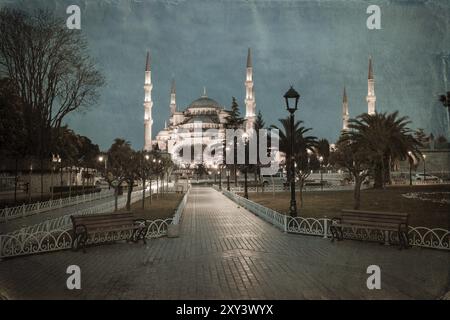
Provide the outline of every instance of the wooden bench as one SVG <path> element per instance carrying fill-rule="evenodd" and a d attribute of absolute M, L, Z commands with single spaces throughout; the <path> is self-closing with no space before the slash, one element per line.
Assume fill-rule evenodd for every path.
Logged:
<path fill-rule="evenodd" d="M 343 240 L 343 228 L 351 228 L 371 230 L 379 230 L 382 234 L 382 238 L 385 244 L 390 243 L 391 238 L 390 236 L 393 232 L 397 232 L 400 245 L 400 249 L 409 247 L 408 230 L 408 214 L 404 213 L 392 213 L 355 210 L 342 210 L 342 215 L 339 217 L 333 218 L 330 228 L 332 235 L 332 242 L 334 239 Z"/>
<path fill-rule="evenodd" d="M 129 239 L 126 239 L 131 241 L 138 242 L 141 238 L 145 244 L 146 243 L 145 236 L 147 231 L 147 227 L 144 219 L 137 219 L 131 212 L 127 212 L 123 213 L 117 213 L 99 214 L 79 216 L 71 216 L 73 227 L 73 234 L 72 249 L 77 250 L 82 247 L 84 253 L 87 240 L 95 234 L 110 234 L 116 232 L 122 232 L 131 231 L 131 235 Z"/>

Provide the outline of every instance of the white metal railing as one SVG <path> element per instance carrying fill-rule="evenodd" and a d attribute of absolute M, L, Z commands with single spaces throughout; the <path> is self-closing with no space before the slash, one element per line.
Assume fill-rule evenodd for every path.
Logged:
<path fill-rule="evenodd" d="M 330 227 L 332 223 L 331 219 L 325 217 L 321 218 L 293 217 L 282 214 L 252 201 L 244 198 L 232 192 L 222 190 L 222 193 L 238 204 L 272 224 L 284 232 L 318 236 L 325 238 L 331 237 Z M 409 244 L 412 246 L 445 250 L 450 250 L 450 230 L 439 228 L 433 228 L 409 226 L 408 234 L 409 240 Z M 380 240 L 380 233 L 368 229 L 360 228 L 357 233 L 356 230 L 343 230 L 347 236 L 360 239 L 365 239 Z M 394 240 L 395 235 L 391 236 Z M 214 188 L 219 191 L 217 187 Z"/>
<path fill-rule="evenodd" d="M 183 211 L 184 211 L 190 191 L 190 186 L 189 184 L 187 191 L 183 197 L 183 198 L 177 208 L 174 215 L 172 220 L 172 224 L 176 225 L 180 223 Z"/>
<path fill-rule="evenodd" d="M 264 187 L 260 186 L 256 187 L 254 186 L 246 188 L 249 193 L 259 192 L 269 193 L 274 192 L 288 192 L 289 188 L 282 185 L 269 185 Z M 337 185 L 324 185 L 323 190 L 328 191 L 333 190 L 331 191 L 353 190 L 355 186 L 351 185 L 343 185 L 345 186 Z M 316 185 L 312 186 L 304 186 L 303 189 L 304 192 L 317 191 L 321 191 L 322 189 L 320 185 Z M 243 193 L 245 189 L 243 186 L 234 186 L 230 187 L 230 191 L 239 193 Z M 368 186 L 361 186 L 362 190 L 370 187 Z M 225 190 L 226 186 L 222 185 L 222 189 Z M 297 192 L 299 190 L 298 185 L 296 188 Z M 214 187 L 217 189 L 217 186 Z"/>
<path fill-rule="evenodd" d="M 222 190 L 223 194 L 241 206 L 253 213 L 282 230 L 282 231 L 286 231 L 287 221 L 287 216 L 279 213 L 269 208 L 263 206 L 247 199 L 227 190 Z"/>
<path fill-rule="evenodd" d="M 114 195 L 114 190 L 106 190 L 96 193 L 92 193 L 79 195 L 74 197 L 70 197 L 51 200 L 46 201 L 42 202 L 38 202 L 26 205 L 24 204 L 20 206 L 5 208 L 0 210 L 0 222 L 7 222 L 7 221 L 32 215 L 39 213 L 45 212 L 59 208 L 75 205 L 86 202 L 91 201 L 102 199 L 110 197 Z"/>
<path fill-rule="evenodd" d="M 42 231 L 29 233 L 25 232 L 0 236 L 0 258 L 28 255 L 32 254 L 71 249 L 73 237 L 72 229 L 69 225 L 63 228 L 46 231 Z M 89 238 L 87 242 L 89 244 L 121 240 L 128 240 L 131 236 L 131 231 L 126 231 L 117 232 L 102 232 L 96 233 Z M 160 237 L 166 235 L 168 226 L 173 219 L 169 219 L 161 220 L 147 221 L 148 225 L 147 232 L 145 236 L 147 239 Z"/>
<path fill-rule="evenodd" d="M 112 200 L 106 203 L 96 205 L 89 208 L 79 210 L 73 213 L 64 215 L 60 217 L 49 220 L 33 225 L 19 229 L 8 234 L 29 233 L 45 232 L 53 230 L 63 229 L 67 226 L 71 226 L 71 222 L 70 215 L 88 215 L 107 212 L 115 210 L 115 202 L 113 198 Z M 131 203 L 133 203 L 141 199 L 142 199 L 142 190 L 134 191 L 131 196 Z M 126 195 L 118 197 L 118 209 L 123 209 L 126 205 Z"/>
<path fill-rule="evenodd" d="M 74 213 L 17 230 L 8 234 L 0 235 L 0 258 L 26 255 L 38 253 L 70 249 L 72 244 L 72 234 L 71 215 L 88 215 L 113 211 L 115 206 L 113 199 L 107 203 L 97 205 L 91 208 L 80 210 Z M 167 219 L 147 220 L 147 229 L 146 238 L 154 238 L 163 236 L 167 234 L 168 225 L 170 225 L 175 217 Z M 109 241 L 122 240 L 129 239 L 131 235 L 129 230 L 115 233 L 96 233 L 88 240 L 87 244 Z M 131 203 L 134 203 L 142 199 L 142 190 L 132 192 Z M 187 195 L 186 193 L 177 210 L 178 214 L 178 222 L 187 200 Z M 126 194 L 118 199 L 118 209 L 124 208 L 126 204 Z M 173 185 L 168 187 L 173 189 Z M 148 192 L 147 196 L 151 196 Z"/>

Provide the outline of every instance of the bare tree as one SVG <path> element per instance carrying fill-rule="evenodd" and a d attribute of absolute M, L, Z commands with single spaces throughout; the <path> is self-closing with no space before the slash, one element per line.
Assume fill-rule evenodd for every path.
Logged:
<path fill-rule="evenodd" d="M 38 10 L 32 15 L 16 9 L 2 8 L 0 12 L 0 78 L 4 77 L 9 79 L 23 103 L 23 108 L 22 112 L 27 133 L 27 142 L 30 154 L 39 157 L 42 172 L 45 158 L 49 157 L 51 144 L 54 140 L 51 129 L 60 127 L 64 118 L 73 111 L 89 107 L 98 100 L 98 88 L 104 84 L 104 78 L 96 69 L 87 52 L 87 43 L 79 30 L 69 30 L 65 25 L 64 20 L 53 17 L 48 11 Z"/>

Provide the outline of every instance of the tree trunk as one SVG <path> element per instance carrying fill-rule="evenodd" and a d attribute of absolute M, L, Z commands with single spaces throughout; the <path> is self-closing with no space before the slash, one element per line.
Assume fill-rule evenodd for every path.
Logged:
<path fill-rule="evenodd" d="M 303 206 L 303 193 L 304 179 L 302 178 L 300 178 L 300 186 L 299 190 L 300 200 L 300 208 L 304 207 Z M 295 182 L 295 177 L 294 180 Z"/>
<path fill-rule="evenodd" d="M 118 209 L 118 193 L 119 185 L 115 187 L 114 190 L 114 211 L 117 211 Z"/>
<path fill-rule="evenodd" d="M 384 185 L 389 184 L 387 185 L 391 185 L 391 166 L 392 164 L 390 156 L 386 156 L 384 159 L 384 166 L 385 170 L 384 175 Z"/>
<path fill-rule="evenodd" d="M 126 210 L 129 211 L 131 210 L 131 195 L 133 190 L 134 180 L 133 180 L 129 182 L 127 190 L 127 197 L 126 206 Z"/>
<path fill-rule="evenodd" d="M 384 174 L 383 165 L 383 161 L 377 161 L 376 165 L 375 163 L 374 174 L 374 189 L 382 189 L 383 187 L 383 178 Z"/>
<path fill-rule="evenodd" d="M 145 186 L 146 182 L 145 177 L 143 177 L 142 182 L 143 186 L 142 197 L 142 208 L 144 211 L 145 207 L 145 190 L 146 192 L 145 188 L 146 190 Z"/>
<path fill-rule="evenodd" d="M 152 192 L 153 194 L 152 185 L 152 178 L 149 179 L 150 189 L 150 203 L 151 205 L 153 200 L 152 198 L 153 196 Z"/>
<path fill-rule="evenodd" d="M 362 180 L 359 176 L 355 176 L 354 196 L 354 204 L 353 208 L 357 211 L 360 207 L 360 190 L 362 182 Z"/>

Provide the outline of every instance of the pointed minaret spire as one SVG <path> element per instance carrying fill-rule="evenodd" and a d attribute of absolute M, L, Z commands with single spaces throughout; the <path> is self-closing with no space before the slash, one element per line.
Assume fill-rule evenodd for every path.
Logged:
<path fill-rule="evenodd" d="M 205 97 L 207 97 L 207 93 L 205 85 L 203 88 L 203 93 L 201 97 L 207 98 Z"/>
<path fill-rule="evenodd" d="M 177 108 L 176 103 L 176 92 L 175 81 L 173 78 L 171 87 L 170 102 L 170 116 L 172 117 L 176 111 Z"/>
<path fill-rule="evenodd" d="M 245 100 L 246 112 L 245 116 L 246 130 L 254 129 L 254 125 L 256 113 L 256 105 L 254 92 L 253 73 L 253 68 L 251 50 L 252 49 L 248 48 L 247 62 L 246 71 L 246 79 L 245 83 L 246 91 L 246 96 Z"/>
<path fill-rule="evenodd" d="M 171 94 L 175 94 L 176 92 L 175 79 L 172 79 L 171 90 Z"/>
<path fill-rule="evenodd" d="M 342 130 L 348 130 L 349 113 L 348 100 L 345 85 L 344 87 L 343 95 L 342 114 L 342 122 L 343 120 Z"/>
<path fill-rule="evenodd" d="M 372 79 L 372 80 L 374 79 L 373 74 L 372 58 L 373 57 L 369 56 L 369 64 L 368 79 Z"/>
<path fill-rule="evenodd" d="M 368 104 L 368 111 L 367 111 L 369 115 L 375 114 L 376 110 L 376 99 L 374 85 L 374 77 L 372 61 L 372 57 L 370 55 L 369 60 L 368 83 L 368 94 L 366 98 L 366 100 Z"/>
<path fill-rule="evenodd" d="M 252 66 L 251 48 L 248 48 L 247 63 L 247 68 L 251 68 Z"/>
<path fill-rule="evenodd" d="M 145 94 L 144 103 L 144 150 L 148 151 L 152 150 L 152 126 L 153 122 L 152 117 L 152 109 L 153 105 L 151 93 L 153 88 L 151 78 L 150 60 L 150 56 L 149 52 L 147 52 L 144 89 Z"/>
<path fill-rule="evenodd" d="M 146 67 L 145 71 L 151 71 L 150 68 L 150 53 L 148 50 L 147 54 L 146 63 Z"/>

